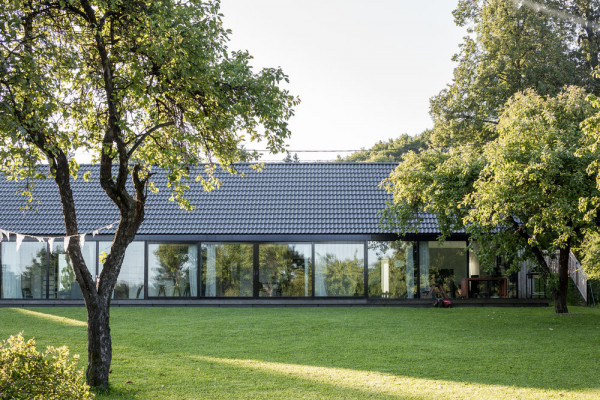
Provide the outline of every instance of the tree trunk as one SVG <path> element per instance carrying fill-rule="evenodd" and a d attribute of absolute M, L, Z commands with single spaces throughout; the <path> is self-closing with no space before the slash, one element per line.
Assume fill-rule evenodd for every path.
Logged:
<path fill-rule="evenodd" d="M 568 273 L 568 267 L 570 252 L 570 248 L 562 249 L 559 252 L 558 281 L 553 285 L 552 292 L 555 310 L 556 314 L 563 314 L 568 313 L 567 303 L 568 285 L 569 274 Z"/>
<path fill-rule="evenodd" d="M 88 343 L 88 364 L 86 372 L 86 379 L 88 384 L 92 387 L 107 389 L 112 355 L 112 345 L 109 322 L 109 306 L 105 301 L 98 304 L 87 308 L 88 316 L 88 325 L 87 329 Z"/>

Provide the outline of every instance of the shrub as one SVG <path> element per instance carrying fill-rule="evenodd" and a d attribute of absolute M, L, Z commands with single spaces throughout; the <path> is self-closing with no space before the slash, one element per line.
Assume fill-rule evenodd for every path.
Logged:
<path fill-rule="evenodd" d="M 66 346 L 57 348 L 49 346 L 45 353 L 38 352 L 35 347 L 35 339 L 30 339 L 26 343 L 21 333 L 0 343 L 0 400 L 11 399 L 51 399 L 55 400 L 68 399 L 90 399 L 94 397 L 85 381 L 82 370 L 77 369 L 78 355 L 73 356 L 73 360 L 69 360 L 69 351 Z"/>

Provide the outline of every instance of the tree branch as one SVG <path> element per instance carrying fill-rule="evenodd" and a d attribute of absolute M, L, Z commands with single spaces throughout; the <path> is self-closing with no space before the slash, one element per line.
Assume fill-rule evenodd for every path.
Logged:
<path fill-rule="evenodd" d="M 164 127 L 174 125 L 174 122 L 166 122 L 157 125 L 151 128 L 141 135 L 141 136 L 132 147 L 127 154 L 127 157 L 130 158 L 138 147 L 140 146 L 147 137 L 155 131 Z"/>

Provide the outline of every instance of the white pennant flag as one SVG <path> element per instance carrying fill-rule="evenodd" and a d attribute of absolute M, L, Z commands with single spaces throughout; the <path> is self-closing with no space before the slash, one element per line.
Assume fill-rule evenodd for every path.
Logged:
<path fill-rule="evenodd" d="M 22 242 L 23 242 L 24 236 L 20 234 L 16 234 L 16 252 L 17 250 L 18 252 Z"/>
<path fill-rule="evenodd" d="M 81 234 L 80 237 L 80 244 L 81 248 L 83 248 L 85 243 L 85 234 Z"/>
<path fill-rule="evenodd" d="M 70 236 L 66 236 L 65 238 L 64 236 L 63 242 L 64 250 L 66 253 L 69 244 L 70 238 Z"/>
<path fill-rule="evenodd" d="M 38 242 L 42 243 L 46 243 L 45 242 L 43 237 L 35 237 L 38 241 Z"/>
<path fill-rule="evenodd" d="M 50 250 L 51 255 L 53 252 L 53 246 L 55 238 L 53 237 L 49 238 L 48 237 L 48 242 Z"/>
<path fill-rule="evenodd" d="M 94 230 L 92 233 L 93 237 L 95 237 L 99 232 L 99 230 Z"/>
<path fill-rule="evenodd" d="M 10 240 L 10 233 L 8 231 L 4 230 L 1 230 L 0 228 L 0 236 L 6 236 L 7 240 Z"/>

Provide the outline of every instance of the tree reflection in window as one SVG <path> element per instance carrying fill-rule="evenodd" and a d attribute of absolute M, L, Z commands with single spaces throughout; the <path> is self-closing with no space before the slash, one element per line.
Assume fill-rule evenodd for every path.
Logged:
<path fill-rule="evenodd" d="M 197 266 L 196 259 L 196 246 L 185 244 L 153 244 L 149 246 L 149 296 L 188 297 L 195 295 L 195 290 L 192 292 L 192 285 L 195 287 Z"/>
<path fill-rule="evenodd" d="M 364 295 L 364 248 L 363 244 L 315 244 L 315 251 L 316 256 L 315 267 L 315 296 L 360 296 Z"/>
<path fill-rule="evenodd" d="M 224 296 L 229 297 L 251 297 L 253 294 L 253 246 L 248 244 L 205 244 L 202 246 L 203 268 L 203 277 L 204 295 L 208 297 L 220 297 Z"/>
<path fill-rule="evenodd" d="M 259 267 L 259 295 L 262 297 L 293 297 L 310 296 L 312 293 L 311 276 L 311 244 L 266 244 L 259 247 L 260 262 Z"/>
<path fill-rule="evenodd" d="M 413 298 L 416 292 L 414 271 L 413 248 L 412 243 L 400 241 L 387 241 L 385 242 L 368 242 L 369 278 L 369 296 L 376 298 Z"/>

